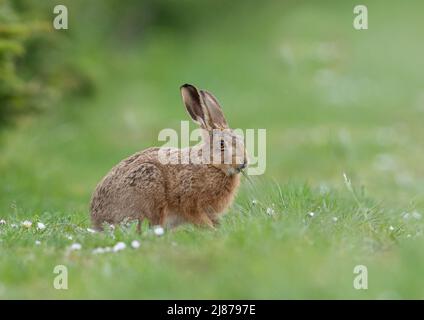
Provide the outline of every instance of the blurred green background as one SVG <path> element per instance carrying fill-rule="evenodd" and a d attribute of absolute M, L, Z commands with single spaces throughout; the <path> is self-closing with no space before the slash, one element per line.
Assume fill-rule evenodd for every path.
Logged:
<path fill-rule="evenodd" d="M 0 0 L 0 218 L 7 223 L 0 226 L 0 298 L 424 298 L 423 267 L 424 158 L 423 141 L 424 91 L 422 71 L 424 67 L 423 18 L 424 2 L 414 1 L 305 1 L 90 0 L 66 0 L 59 3 L 68 6 L 69 30 L 52 30 L 54 1 Z M 188 120 L 179 95 L 179 85 L 188 82 L 213 92 L 222 103 L 228 121 L 233 128 L 267 128 L 267 169 L 263 177 L 253 177 L 253 185 L 244 180 L 240 193 L 217 233 L 185 226 L 156 239 L 147 230 L 141 237 L 131 228 L 118 229 L 115 234 L 89 234 L 88 201 L 97 182 L 117 162 L 140 149 L 159 144 L 156 137 L 162 128 L 180 128 L 180 120 Z M 136 238 L 141 240 L 141 249 L 96 256 L 90 250 L 122 241 L 128 244 Z M 52 287 L 54 265 L 69 265 L 69 291 L 58 291 Z M 369 267 L 369 290 L 355 290 L 352 286 L 354 265 L 363 263 Z M 353 7 L 358 4 L 368 5 L 369 29 L 360 31 L 353 29 Z M 22 228 L 19 223 L 26 219 L 46 223 L 46 231 Z M 74 242 L 82 243 L 82 251 L 69 253 L 66 249 Z M 352 186 L 342 178 L 345 172 Z"/>

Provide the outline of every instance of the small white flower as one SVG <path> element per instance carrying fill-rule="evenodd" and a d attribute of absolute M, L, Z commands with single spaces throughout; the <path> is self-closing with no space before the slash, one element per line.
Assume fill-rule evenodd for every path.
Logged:
<path fill-rule="evenodd" d="M 75 243 L 71 245 L 70 248 L 71 251 L 80 250 L 81 250 L 82 247 L 81 244 L 77 243 Z"/>
<path fill-rule="evenodd" d="M 17 228 L 18 226 L 19 225 L 12 223 L 14 224 L 11 224 L 12 229 L 13 228 Z"/>
<path fill-rule="evenodd" d="M 35 243 L 35 245 L 39 245 L 42 243 L 38 240 L 36 240 Z"/>
<path fill-rule="evenodd" d="M 68 235 L 67 238 L 69 240 L 73 240 L 73 237 L 70 235 Z"/>
<path fill-rule="evenodd" d="M 412 217 L 418 220 L 422 218 L 421 212 L 420 214 L 418 211 L 414 211 L 413 213 L 412 211 Z"/>
<path fill-rule="evenodd" d="M 331 219 L 335 222 L 339 221 L 338 220 L 338 217 L 334 217 Z"/>
<path fill-rule="evenodd" d="M 396 230 L 395 229 L 393 226 L 389 226 L 389 230 L 392 231 Z"/>
<path fill-rule="evenodd" d="M 37 229 L 40 230 L 44 230 L 46 227 L 43 223 L 39 222 L 37 224 Z"/>
<path fill-rule="evenodd" d="M 27 220 L 26 220 L 22 222 L 22 226 L 26 228 L 30 228 L 32 226 L 32 222 Z"/>
<path fill-rule="evenodd" d="M 88 230 L 86 231 L 90 233 L 94 233 L 97 232 L 93 229 L 89 228 L 85 229 Z"/>
<path fill-rule="evenodd" d="M 252 200 L 252 205 L 255 205 L 259 202 L 255 199 Z"/>
<path fill-rule="evenodd" d="M 314 217 L 315 215 L 315 213 L 313 212 L 309 212 L 308 215 L 310 217 Z"/>
<path fill-rule="evenodd" d="M 101 254 L 106 252 L 104 248 L 98 247 L 100 248 L 97 248 L 93 250 L 92 251 L 93 254 Z"/>
<path fill-rule="evenodd" d="M 0 225 L 5 225 L 6 223 L 7 222 L 3 219 L 0 220 Z"/>
<path fill-rule="evenodd" d="M 112 231 L 115 230 L 115 225 L 111 224 L 110 223 L 109 227 Z"/>
<path fill-rule="evenodd" d="M 153 229 L 155 235 L 160 236 L 162 236 L 164 233 L 164 229 L 160 226 L 155 226 Z"/>
<path fill-rule="evenodd" d="M 126 248 L 126 244 L 123 242 L 118 242 L 113 248 L 113 252 L 117 252 L 125 249 Z"/>
<path fill-rule="evenodd" d="M 275 213 L 274 209 L 273 209 L 269 207 L 266 209 L 266 213 L 269 215 L 274 215 Z"/>
<path fill-rule="evenodd" d="M 136 240 L 133 240 L 131 243 L 131 247 L 135 249 L 139 248 L 140 246 L 140 242 Z"/>

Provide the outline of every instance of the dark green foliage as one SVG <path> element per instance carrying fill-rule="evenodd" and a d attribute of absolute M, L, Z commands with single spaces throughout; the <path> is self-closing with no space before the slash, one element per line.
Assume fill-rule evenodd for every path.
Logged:
<path fill-rule="evenodd" d="M 53 10 L 42 5 L 34 5 L 35 2 L 25 1 L 12 2 L 8 1 L 0 1 L 0 127 L 16 115 L 49 108 L 65 94 L 72 93 L 84 93 L 91 92 L 91 83 L 87 76 L 76 66 L 67 62 L 64 47 L 66 40 L 65 35 L 55 31 L 52 27 L 50 13 Z"/>
<path fill-rule="evenodd" d="M 17 115 L 59 107 L 61 98 L 65 95 L 86 96 L 93 92 L 93 82 L 80 65 L 78 59 L 81 55 L 74 43 L 85 43 L 95 51 L 100 46 L 109 46 L 123 49 L 143 45 L 160 30 L 163 34 L 172 33 L 183 40 L 208 24 L 204 21 L 220 20 L 224 14 L 238 6 L 241 1 L 202 1 L 202 3 L 192 0 L 179 1 L 169 0 L 128 0 L 124 5 L 118 0 L 93 0 L 89 2 L 78 0 L 65 0 L 60 3 L 68 6 L 70 30 L 53 30 L 52 23 L 54 18 L 53 7 L 59 3 L 49 0 L 42 1 L 24 0 L 0 0 L 0 127 Z M 249 5 L 250 1 L 244 2 L 244 6 Z"/>

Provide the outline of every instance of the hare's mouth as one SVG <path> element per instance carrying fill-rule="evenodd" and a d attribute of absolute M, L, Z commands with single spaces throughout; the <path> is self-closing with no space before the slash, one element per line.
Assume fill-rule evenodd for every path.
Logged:
<path fill-rule="evenodd" d="M 227 171 L 227 174 L 230 176 L 241 173 L 244 174 L 245 174 L 245 170 L 246 166 L 240 166 L 236 167 L 229 167 Z"/>
<path fill-rule="evenodd" d="M 243 172 L 243 170 L 247 168 L 247 163 L 245 160 L 243 163 L 238 165 L 236 169 L 236 170 L 238 173 Z"/>

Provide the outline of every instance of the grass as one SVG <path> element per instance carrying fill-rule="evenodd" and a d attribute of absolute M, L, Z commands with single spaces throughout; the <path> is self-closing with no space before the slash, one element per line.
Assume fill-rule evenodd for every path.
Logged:
<path fill-rule="evenodd" d="M 2 228 L 2 262 L 0 269 L 4 297 L 13 298 L 214 298 L 390 298 L 421 297 L 422 289 L 419 273 L 423 265 L 420 234 L 422 226 L 413 217 L 405 219 L 361 196 L 356 200 L 350 192 L 330 190 L 314 190 L 305 185 L 291 184 L 259 192 L 245 187 L 231 213 L 227 215 L 218 231 L 201 230 L 188 226 L 167 232 L 160 238 L 145 226 L 142 236 L 137 234 L 135 224 L 123 225 L 107 232 L 93 234 L 85 229 L 88 225 L 84 214 L 69 216 L 58 213 L 46 213 L 32 217 L 33 225 L 30 229 L 19 225 L 20 221 L 11 219 Z M 53 289 L 53 268 L 57 265 L 66 265 L 69 269 L 69 289 L 61 291 Z M 353 269 L 357 265 L 367 265 L 369 272 L 369 290 L 357 291 L 352 286 L 354 276 Z M 112 246 L 121 241 L 127 244 L 127 249 L 114 253 L 92 254 L 94 248 Z M 71 243 L 81 243 L 81 251 L 69 251 Z M 136 238 L 142 243 L 139 249 L 131 249 L 130 244 Z M 36 221 L 42 221 L 47 227 L 43 230 L 37 230 Z M 268 188 L 270 183 L 266 181 L 257 183 Z M 36 239 L 42 243 L 36 246 Z M 11 227 L 14 222 L 19 227 Z"/>
<path fill-rule="evenodd" d="M 422 122 L 423 111 L 421 18 L 422 4 L 405 7 L 395 2 L 389 7 L 378 1 L 369 1 L 370 30 L 357 32 L 351 27 L 353 3 L 268 3 L 259 9 L 249 2 L 242 10 L 220 14 L 219 24 L 212 15 L 188 33 L 181 34 L 168 30 L 157 30 L 139 47 L 123 50 L 105 47 L 98 51 L 79 34 L 80 46 L 73 49 L 79 62 L 95 80 L 98 94 L 91 100 L 69 99 L 46 115 L 22 117 L 16 128 L 1 132 L 0 175 L 0 218 L 7 222 L 0 226 L 0 298 L 355 298 L 424 298 L 422 270 L 424 266 L 423 242 L 424 184 L 422 137 L 424 133 Z M 151 145 L 158 145 L 157 134 L 164 127 L 179 129 L 179 120 L 187 120 L 178 92 L 179 84 L 190 82 L 214 92 L 223 103 L 229 123 L 236 128 L 267 128 L 267 169 L 264 177 L 252 177 L 253 185 L 244 179 L 239 195 L 216 232 L 185 226 L 156 237 L 146 225 L 141 236 L 136 233 L 134 225 L 117 226 L 115 232 L 89 233 L 88 204 L 91 193 L 99 179 L 117 162 L 128 155 Z M 69 290 L 54 290 L 55 265 L 67 265 L 69 272 Z M 353 285 L 355 265 L 368 266 L 368 290 L 354 290 Z M 127 249 L 115 253 L 93 254 L 95 248 L 115 245 L 120 240 L 126 243 Z M 131 249 L 130 244 L 135 238 L 141 242 L 140 249 Z M 71 243 L 81 243 L 82 250 L 70 251 Z M 29 229 L 20 225 L 25 219 L 34 222 Z M 47 225 L 45 230 L 36 230 L 38 220 Z"/>

